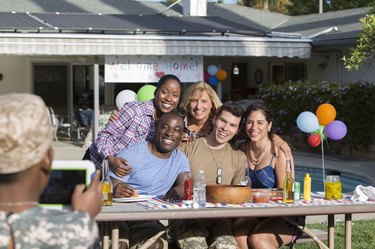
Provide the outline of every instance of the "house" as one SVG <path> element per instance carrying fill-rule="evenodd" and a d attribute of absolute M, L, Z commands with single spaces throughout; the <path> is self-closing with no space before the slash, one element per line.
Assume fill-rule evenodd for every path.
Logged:
<path fill-rule="evenodd" d="M 348 53 L 348 47 L 354 45 L 356 36 L 360 31 L 359 18 L 365 15 L 367 8 L 340 11 L 321 14 L 293 17 L 275 13 L 269 13 L 239 5 L 218 3 L 208 3 L 207 8 L 194 8 L 200 0 L 192 0 L 170 5 L 160 2 L 77 0 L 73 2 L 45 0 L 3 0 L 0 6 L 0 71 L 2 77 L 0 84 L 0 93 L 17 92 L 31 92 L 41 95 L 60 117 L 65 117 L 68 122 L 72 122 L 74 110 L 78 107 L 79 96 L 95 89 L 94 104 L 97 112 L 100 105 L 112 105 L 117 93 L 124 89 L 136 90 L 146 82 L 157 82 L 153 79 L 138 78 L 133 81 L 138 83 L 117 84 L 107 81 L 108 73 L 104 74 L 106 64 L 115 58 L 130 58 L 131 64 L 139 58 L 143 60 L 161 60 L 160 63 L 165 63 L 175 56 L 178 62 L 189 56 L 196 61 L 201 71 L 213 64 L 229 73 L 228 77 L 217 85 L 217 89 L 223 100 L 246 98 L 258 85 L 266 82 L 281 83 L 288 80 L 321 80 L 341 82 L 351 82 L 359 79 L 372 80 L 375 75 L 374 65 L 364 74 L 346 72 L 340 59 L 342 55 Z M 203 79 L 202 72 L 195 77 Z M 188 11 L 191 16 L 184 16 Z M 119 81 L 128 80 L 120 77 Z"/>

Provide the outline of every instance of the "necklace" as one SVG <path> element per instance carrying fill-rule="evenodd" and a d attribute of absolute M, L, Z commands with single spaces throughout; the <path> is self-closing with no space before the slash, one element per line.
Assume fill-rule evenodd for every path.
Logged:
<path fill-rule="evenodd" d="M 206 140 L 205 141 L 207 146 L 211 154 L 212 158 L 213 158 L 217 168 L 216 179 L 216 183 L 221 185 L 222 181 L 223 168 L 220 166 L 219 165 L 216 159 L 216 158 L 213 153 L 212 150 L 208 144 Z M 220 165 L 222 165 L 223 162 L 225 157 L 223 157 L 223 158 Z"/>
<path fill-rule="evenodd" d="M 257 157 L 255 157 L 253 150 L 254 152 L 254 150 L 252 146 L 252 144 L 250 141 L 250 147 L 249 145 L 250 153 L 249 151 L 251 161 L 254 166 L 258 165 L 262 160 L 264 156 L 269 143 L 269 140 L 267 140 L 267 141 L 261 150 L 259 156 Z"/>
<path fill-rule="evenodd" d="M 35 206 L 39 205 L 39 202 L 33 201 L 22 201 L 18 202 L 0 202 L 0 206 L 7 207 L 11 207 L 28 206 Z"/>

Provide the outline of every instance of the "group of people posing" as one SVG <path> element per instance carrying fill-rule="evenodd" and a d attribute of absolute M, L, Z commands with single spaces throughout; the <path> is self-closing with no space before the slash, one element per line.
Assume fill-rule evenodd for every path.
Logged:
<path fill-rule="evenodd" d="M 86 153 L 85 158 L 94 162 L 99 170 L 104 159 L 109 160 L 114 187 L 114 197 L 131 197 L 136 189 L 141 194 L 151 194 L 173 200 L 182 199 L 184 194 L 183 184 L 186 171 L 195 176 L 199 170 L 204 170 L 207 184 L 226 184 L 239 185 L 244 179 L 246 173 L 251 180 L 253 188 L 282 188 L 287 159 L 293 160 L 288 144 L 273 132 L 272 113 L 263 101 L 256 101 L 245 107 L 236 102 L 230 101 L 222 104 L 212 87 L 206 83 L 200 82 L 193 84 L 186 89 L 180 104 L 181 82 L 175 75 L 166 75 L 161 78 L 155 91 L 155 99 L 143 102 L 128 102 L 113 115 L 110 121 Z M 281 218 L 263 218 L 261 219 L 217 219 L 173 221 L 170 232 L 180 248 L 276 248 L 293 242 L 300 232 Z M 141 222 L 128 222 L 123 230 L 122 248 L 135 248 L 164 228 L 158 221 L 143 221 Z M 150 248 L 166 248 L 166 241 L 162 236 Z M 242 127 L 247 135 L 244 140 L 232 142 Z"/>
<path fill-rule="evenodd" d="M 293 160 L 288 144 L 273 132 L 272 114 L 264 102 L 258 100 L 246 107 L 232 101 L 222 104 L 215 92 L 207 83 L 199 82 L 188 87 L 180 102 L 181 90 L 181 82 L 175 75 L 166 75 L 161 78 L 155 91 L 155 99 L 142 102 L 128 102 L 114 114 L 105 128 L 99 132 L 98 137 L 83 157 L 92 161 L 100 171 L 103 160 L 107 159 L 110 165 L 114 197 L 131 197 L 136 190 L 140 194 L 156 195 L 172 200 L 181 200 L 185 194 L 183 184 L 186 172 L 196 175 L 199 170 L 204 170 L 207 184 L 226 184 L 239 185 L 247 173 L 253 188 L 282 188 L 287 159 Z M 99 174 L 97 174 L 88 190 L 84 191 L 84 186 L 77 186 L 72 198 L 73 210 L 58 213 L 38 207 L 37 201 L 48 180 L 53 154 L 51 147 L 52 137 L 52 129 L 48 124 L 48 115 L 45 111 L 45 105 L 39 97 L 29 94 L 11 94 L 0 97 L 0 112 L 2 116 L 0 123 L 0 214 L 0 248 L 18 248 L 52 246 L 63 248 L 95 248 L 99 247 L 98 230 L 93 219 L 100 209 L 100 194 Z M 292 243 L 299 234 L 299 230 L 288 223 L 281 217 L 259 218 L 182 220 L 174 221 L 170 229 L 170 234 L 180 248 L 276 248 Z M 165 227 L 157 221 L 120 222 L 120 248 L 137 248 Z M 166 237 L 161 236 L 149 248 L 168 248 Z M 240 141 L 233 142 L 241 127 L 246 132 L 246 138 Z M 294 217 L 299 224 L 304 222 L 303 217 Z M 31 240 L 25 234 L 34 234 Z M 55 234 L 60 229 L 66 233 Z M 74 231 L 79 231 L 79 236 L 73 235 Z"/>

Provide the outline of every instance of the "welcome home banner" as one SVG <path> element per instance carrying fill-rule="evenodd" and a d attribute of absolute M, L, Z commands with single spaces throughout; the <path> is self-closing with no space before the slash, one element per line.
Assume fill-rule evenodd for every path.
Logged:
<path fill-rule="evenodd" d="M 145 83 L 158 82 L 163 75 L 170 74 L 174 74 L 184 83 L 202 81 L 203 79 L 203 56 L 105 56 L 105 83 Z"/>

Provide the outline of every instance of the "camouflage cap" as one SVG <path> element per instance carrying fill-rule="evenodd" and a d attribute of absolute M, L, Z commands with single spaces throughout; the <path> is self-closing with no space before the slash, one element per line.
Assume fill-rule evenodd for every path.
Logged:
<path fill-rule="evenodd" d="M 17 173 L 25 170 L 40 162 L 50 146 L 53 138 L 53 130 L 45 103 L 40 97 L 32 94 L 22 93 L 16 93 L 12 94 L 0 95 L 0 174 L 6 174 Z"/>

